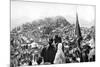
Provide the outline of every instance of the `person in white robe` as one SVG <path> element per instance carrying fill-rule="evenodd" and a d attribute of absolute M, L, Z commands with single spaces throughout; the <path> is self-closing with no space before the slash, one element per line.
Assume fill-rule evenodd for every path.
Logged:
<path fill-rule="evenodd" d="M 55 54 L 54 64 L 58 64 L 65 63 L 65 57 L 64 53 L 62 49 L 62 43 L 59 43 L 58 45 L 58 49 L 56 55 Z"/>

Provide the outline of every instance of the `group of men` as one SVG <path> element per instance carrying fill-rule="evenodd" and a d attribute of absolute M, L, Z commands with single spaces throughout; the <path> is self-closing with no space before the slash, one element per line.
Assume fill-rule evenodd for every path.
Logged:
<path fill-rule="evenodd" d="M 43 48 L 43 50 L 41 52 L 41 56 L 43 57 L 44 61 L 44 63 L 47 62 L 51 64 L 60 63 L 66 62 L 63 60 L 65 60 L 64 51 L 63 53 L 64 47 L 62 44 L 62 41 L 61 36 L 60 38 L 57 34 L 53 40 L 53 38 L 49 39 L 48 45 L 50 46 Z"/>
<path fill-rule="evenodd" d="M 29 50 L 31 51 L 29 52 L 23 53 L 19 59 L 17 60 L 18 66 L 20 66 L 24 64 L 24 63 L 28 63 L 28 65 L 33 65 L 48 64 L 57 64 L 68 63 L 79 62 L 83 62 L 94 61 L 95 59 L 95 48 L 93 47 L 94 43 L 92 46 L 92 49 L 91 47 L 91 43 L 90 45 L 86 45 L 85 43 L 85 45 L 79 48 L 79 46 L 75 47 L 71 46 L 71 43 L 70 45 L 68 41 L 68 43 L 64 43 L 62 40 L 62 37 L 61 37 L 57 35 L 56 34 L 53 38 L 49 38 L 48 44 L 41 49 L 40 52 L 33 53 L 36 51 L 33 52 L 32 50 L 34 50 L 30 48 L 33 47 L 37 47 L 38 49 L 38 44 L 34 42 L 31 44 L 31 47 L 28 46 L 30 46 L 29 43 L 27 47 L 27 45 L 22 48 L 24 48 L 26 49 L 22 51 Z M 77 45 L 78 44 L 77 41 L 78 43 L 77 39 L 75 42 L 73 41 L 74 42 L 73 45 Z M 89 39 L 91 40 L 88 42 L 92 43 L 93 41 L 93 39 Z M 11 44 L 13 44 L 12 41 Z M 81 50 L 79 49 L 81 48 Z M 35 45 L 37 46 L 34 46 Z M 35 48 L 34 49 L 35 51 Z"/>

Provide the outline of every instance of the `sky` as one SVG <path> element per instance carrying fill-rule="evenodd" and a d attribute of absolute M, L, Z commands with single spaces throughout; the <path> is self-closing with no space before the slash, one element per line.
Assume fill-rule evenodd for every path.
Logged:
<path fill-rule="evenodd" d="M 13 29 L 15 27 L 20 25 L 24 23 L 31 22 L 35 20 L 42 19 L 46 17 L 50 17 L 61 16 L 65 17 L 70 23 L 75 23 L 76 21 L 76 12 L 78 13 L 78 17 L 79 21 L 81 27 L 89 27 L 95 24 L 95 8 L 96 7 L 92 6 L 87 5 L 89 6 L 83 5 L 76 5 L 62 4 L 46 3 L 31 2 L 17 1 L 11 1 L 11 29 Z"/>

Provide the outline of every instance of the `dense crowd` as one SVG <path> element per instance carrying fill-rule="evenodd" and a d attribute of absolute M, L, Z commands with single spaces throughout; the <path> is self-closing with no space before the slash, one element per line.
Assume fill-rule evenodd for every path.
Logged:
<path fill-rule="evenodd" d="M 96 61 L 95 60 L 95 43 L 94 43 L 95 41 L 93 37 L 89 35 L 87 35 L 87 37 L 83 40 L 80 42 L 79 43 L 82 45 L 78 46 L 77 41 L 78 43 L 77 38 L 76 39 L 68 40 L 68 38 L 63 39 L 63 38 L 58 35 L 56 35 L 52 38 L 48 38 L 48 44 L 46 45 L 40 45 L 33 40 L 31 39 L 29 40 L 23 36 L 22 35 L 22 39 L 21 40 L 21 36 L 19 40 L 17 39 L 11 39 L 11 67 L 21 66 L 26 64 L 27 65 L 33 65 L 48 64 L 53 64 L 57 63 L 55 64 L 66 63 L 82 62 Z"/>
<path fill-rule="evenodd" d="M 89 28 L 81 28 L 79 31 L 77 26 L 77 34 L 75 34 L 75 25 L 72 25 L 65 20 L 65 19 L 61 17 L 59 20 L 59 18 L 55 20 L 53 18 L 53 20 L 49 18 L 49 20 L 46 19 L 46 20 L 45 24 L 43 20 L 43 24 L 37 24 L 37 27 L 35 22 L 34 22 L 35 24 L 30 24 L 22 25 L 22 29 L 21 31 L 19 26 L 17 29 L 17 31 L 16 32 L 16 28 L 11 31 L 10 44 L 10 67 L 13 67 L 29 65 L 29 66 L 34 65 L 51 64 L 59 64 L 68 63 L 85 62 L 90 62 L 95 61 L 95 30 L 94 26 L 88 29 Z M 50 21 L 51 20 L 52 23 L 51 24 Z M 46 26 L 46 22 L 48 24 Z M 79 33 L 80 32 L 82 33 Z"/>

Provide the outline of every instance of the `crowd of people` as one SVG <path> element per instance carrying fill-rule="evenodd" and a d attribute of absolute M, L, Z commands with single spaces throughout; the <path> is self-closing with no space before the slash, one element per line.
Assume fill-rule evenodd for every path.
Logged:
<path fill-rule="evenodd" d="M 48 44 L 46 45 L 40 45 L 33 40 L 32 39 L 28 40 L 26 38 L 26 41 L 24 36 L 23 36 L 22 40 L 20 36 L 20 39 L 11 39 L 11 67 L 13 67 L 25 65 L 33 65 L 48 64 L 57 64 L 68 63 L 83 62 L 95 61 L 95 43 L 94 43 L 95 41 L 93 37 L 89 35 L 87 35 L 87 37 L 79 42 L 77 39 L 77 38 L 72 40 L 68 40 L 68 38 L 63 39 L 61 36 L 57 35 L 53 36 L 55 37 L 49 38 L 48 39 Z M 79 44 L 81 45 L 78 45 Z"/>
<path fill-rule="evenodd" d="M 78 16 L 76 16 L 77 20 L 76 21 L 76 26 L 70 24 L 64 20 L 63 21 L 59 21 L 61 24 L 58 24 L 58 23 L 59 18 L 57 21 L 57 25 L 55 22 L 55 26 L 49 25 L 45 25 L 35 26 L 38 27 L 42 26 L 42 30 L 41 28 L 37 29 L 36 27 L 35 32 L 33 28 L 34 26 L 29 31 L 31 23 L 29 26 L 25 25 L 23 26 L 26 26 L 24 31 L 24 28 L 22 28 L 22 31 L 16 31 L 16 29 L 11 33 L 10 42 L 10 49 L 11 47 L 10 54 L 10 67 L 14 67 L 26 65 L 32 66 L 31 65 L 54 64 L 61 64 L 68 63 L 85 62 L 90 62 L 95 61 L 95 29 L 94 25 L 93 27 L 88 29 L 82 28 L 79 25 Z M 63 24 L 62 23 L 66 23 L 65 27 L 59 25 Z M 54 29 L 51 27 L 55 27 Z M 28 26 L 28 30 L 27 28 Z"/>

